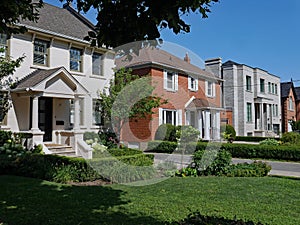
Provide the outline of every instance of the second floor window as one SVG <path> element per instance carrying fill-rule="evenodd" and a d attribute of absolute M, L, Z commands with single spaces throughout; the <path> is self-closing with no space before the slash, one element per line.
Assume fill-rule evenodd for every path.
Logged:
<path fill-rule="evenodd" d="M 92 74 L 97 75 L 102 75 L 102 54 L 96 53 L 95 52 L 92 56 Z"/>
<path fill-rule="evenodd" d="M 188 76 L 188 89 L 193 91 L 197 91 L 198 89 L 198 79 L 194 78 L 195 77 Z"/>
<path fill-rule="evenodd" d="M 246 76 L 246 89 L 247 91 L 251 91 L 251 77 L 250 76 Z"/>
<path fill-rule="evenodd" d="M 35 38 L 34 43 L 33 61 L 34 64 L 47 65 L 47 50 L 49 45 L 48 42 L 42 40 L 36 39 Z"/>
<path fill-rule="evenodd" d="M 251 103 L 247 103 L 247 122 L 249 122 L 247 123 L 252 122 L 252 104 Z"/>
<path fill-rule="evenodd" d="M 208 81 L 206 81 L 206 96 L 211 97 L 215 97 L 215 86 L 214 82 Z"/>
<path fill-rule="evenodd" d="M 292 97 L 289 97 L 289 110 L 294 110 L 293 99 Z"/>
<path fill-rule="evenodd" d="M 70 50 L 70 70 L 75 71 L 81 71 L 82 63 L 81 59 L 82 55 L 82 51 L 80 49 L 72 48 Z"/>
<path fill-rule="evenodd" d="M 173 91 L 177 91 L 178 89 L 178 74 L 176 73 L 165 71 L 164 72 L 164 89 Z"/>
<path fill-rule="evenodd" d="M 264 79 L 260 79 L 260 92 L 263 93 L 265 92 L 265 80 Z"/>
<path fill-rule="evenodd" d="M 6 57 L 7 41 L 7 36 L 6 34 L 0 33 L 0 57 Z"/>

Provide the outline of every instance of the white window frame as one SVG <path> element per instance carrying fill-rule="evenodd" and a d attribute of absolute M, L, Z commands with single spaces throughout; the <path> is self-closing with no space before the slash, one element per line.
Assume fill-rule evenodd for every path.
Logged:
<path fill-rule="evenodd" d="M 289 99 L 289 110 L 293 111 L 294 109 L 294 104 L 292 103 L 294 103 L 293 100 L 292 96 L 290 96 Z"/>
<path fill-rule="evenodd" d="M 159 108 L 159 125 L 164 124 L 166 124 L 167 120 L 166 122 L 167 117 L 166 119 L 166 113 L 168 112 L 172 112 L 172 120 L 171 124 L 176 126 L 181 125 L 182 125 L 182 110 L 170 109 Z"/>
<path fill-rule="evenodd" d="M 205 81 L 205 92 L 207 97 L 215 97 L 215 83 L 212 81 Z M 209 92 L 210 89 L 210 94 Z"/>
<path fill-rule="evenodd" d="M 170 91 L 177 91 L 178 89 L 178 73 L 172 72 L 170 71 L 166 71 L 165 69 L 164 74 L 164 89 Z M 171 75 L 172 77 L 171 83 L 171 87 L 168 87 L 168 75 Z"/>
<path fill-rule="evenodd" d="M 102 65 L 102 58 L 103 54 L 95 52 L 92 55 L 92 74 L 95 75 L 99 76 L 103 76 Z"/>
<path fill-rule="evenodd" d="M 33 64 L 37 65 L 41 65 L 46 66 L 48 65 L 48 54 L 49 42 L 48 42 L 44 40 L 39 39 L 35 39 L 33 45 Z M 41 60 L 36 60 L 38 59 L 43 59 Z"/>
<path fill-rule="evenodd" d="M 198 79 L 191 76 L 188 76 L 188 89 L 192 91 L 198 91 Z"/>
<path fill-rule="evenodd" d="M 98 126 L 103 125 L 103 121 L 101 109 L 100 100 L 98 99 L 92 99 L 92 111 L 93 121 L 93 125 L 94 125 Z"/>
<path fill-rule="evenodd" d="M 71 71 L 82 72 L 82 58 L 83 52 L 82 50 L 78 48 L 75 48 L 71 47 L 69 53 L 70 51 L 70 60 L 69 58 L 70 64 L 70 69 Z M 72 67 L 72 62 L 75 63 L 76 63 L 76 68 L 74 67 Z M 80 54 L 75 54 L 73 53 L 77 52 Z"/>

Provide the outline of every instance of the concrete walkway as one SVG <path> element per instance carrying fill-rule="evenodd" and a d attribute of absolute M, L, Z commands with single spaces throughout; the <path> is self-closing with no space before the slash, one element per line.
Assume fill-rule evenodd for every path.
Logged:
<path fill-rule="evenodd" d="M 269 174 L 271 175 L 282 176 L 293 177 L 300 178 L 300 163 L 290 162 L 268 161 L 270 160 L 256 160 L 265 162 L 270 165 L 271 165 L 272 169 Z M 190 155 L 183 155 L 175 154 L 153 153 L 147 153 L 149 154 L 153 154 L 154 156 L 154 163 L 157 164 L 165 162 L 172 162 L 176 164 L 178 168 L 186 167 L 190 164 L 192 160 L 192 156 Z M 233 158 L 231 162 L 235 164 L 239 163 L 243 163 L 247 162 L 250 163 L 254 161 L 255 160 L 247 159 L 243 159 Z"/>

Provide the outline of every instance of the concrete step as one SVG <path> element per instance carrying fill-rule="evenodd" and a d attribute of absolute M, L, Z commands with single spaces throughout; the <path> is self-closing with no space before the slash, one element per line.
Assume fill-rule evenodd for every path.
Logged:
<path fill-rule="evenodd" d="M 72 157 L 82 157 L 77 155 L 76 154 L 76 153 L 74 149 L 70 146 L 66 145 L 55 144 L 49 143 L 51 144 L 45 144 L 45 145 L 48 149 L 48 150 L 52 152 L 52 154 L 63 156 Z"/>

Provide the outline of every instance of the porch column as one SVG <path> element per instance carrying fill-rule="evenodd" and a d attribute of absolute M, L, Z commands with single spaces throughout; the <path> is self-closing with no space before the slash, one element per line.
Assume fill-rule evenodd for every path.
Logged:
<path fill-rule="evenodd" d="M 216 112 L 215 119 L 216 120 L 215 123 L 216 127 L 215 128 L 215 139 L 220 140 L 221 136 L 220 138 L 220 112 L 218 112 L 220 111 Z"/>
<path fill-rule="evenodd" d="M 34 96 L 32 99 L 32 125 L 31 130 L 34 131 L 40 131 L 39 127 L 38 126 L 38 98 L 39 98 L 38 96 Z"/>
<path fill-rule="evenodd" d="M 80 101 L 79 103 L 80 99 L 77 97 L 75 97 L 74 102 L 74 125 L 73 129 L 76 130 L 80 130 Z"/>
<path fill-rule="evenodd" d="M 204 135 L 204 139 L 206 140 L 210 140 L 210 111 L 205 111 L 205 124 Z"/>
<path fill-rule="evenodd" d="M 198 113 L 198 129 L 200 132 L 200 138 L 204 137 L 202 135 L 202 111 L 199 110 Z"/>

